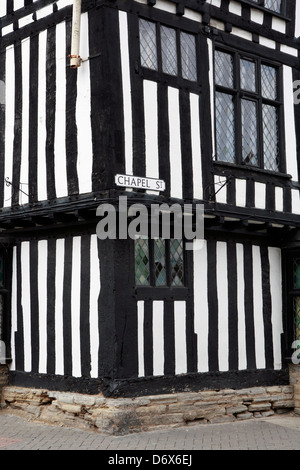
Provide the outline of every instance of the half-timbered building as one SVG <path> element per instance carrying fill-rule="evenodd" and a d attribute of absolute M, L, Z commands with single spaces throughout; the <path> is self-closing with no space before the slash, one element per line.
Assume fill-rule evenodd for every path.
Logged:
<path fill-rule="evenodd" d="M 5 342 L 10 386 L 126 397 L 175 392 L 246 388 L 289 384 L 289 364 L 292 360 L 294 340 L 300 340 L 300 121 L 299 64 L 300 4 L 293 0 L 82 0 L 78 66 L 70 67 L 73 0 L 0 0 L 0 143 L 1 339 Z M 200 249 L 185 250 L 185 238 L 132 238 L 100 239 L 97 235 L 97 207 L 105 202 L 117 206 L 121 195 L 127 197 L 128 204 L 203 204 L 205 234 Z M 164 181 L 164 190 L 155 191 L 118 184 L 116 174 Z"/>

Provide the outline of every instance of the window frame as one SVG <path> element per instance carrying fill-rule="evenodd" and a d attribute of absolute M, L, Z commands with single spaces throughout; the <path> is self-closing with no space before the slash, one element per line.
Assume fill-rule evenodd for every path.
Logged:
<path fill-rule="evenodd" d="M 2 311 L 0 314 L 2 317 L 0 321 L 1 325 L 0 340 L 5 342 L 6 347 L 6 362 L 9 363 L 11 362 L 11 346 L 10 342 L 11 326 L 11 320 L 10 316 L 11 310 L 11 303 L 12 281 L 12 266 L 13 248 L 11 245 L 4 243 L 1 250 L 0 254 L 2 261 L 2 282 L 0 286 L 0 293 L 2 306 L 1 307 Z"/>
<path fill-rule="evenodd" d="M 293 285 L 293 263 L 296 258 L 300 259 L 300 247 L 296 247 L 292 249 L 291 248 L 283 249 L 282 255 L 283 277 L 283 303 L 285 340 L 284 342 L 285 346 L 285 357 L 286 361 L 290 362 L 295 351 L 292 347 L 293 342 L 296 340 L 295 335 L 295 319 L 293 302 L 295 297 L 300 297 L 300 288 L 295 288 Z"/>
<path fill-rule="evenodd" d="M 139 16 L 137 28 L 139 47 L 139 68 L 143 78 L 160 82 L 167 82 L 171 85 L 193 89 L 197 92 L 199 92 L 200 86 L 200 66 L 199 57 L 200 51 L 199 36 L 199 32 L 191 31 L 186 28 L 182 28 L 172 23 L 169 24 L 155 19 Z M 147 67 L 142 64 L 141 44 L 140 35 L 140 21 L 143 20 L 154 24 L 156 29 L 156 46 L 157 70 Z M 176 36 L 177 64 L 177 74 L 173 75 L 163 71 L 161 33 L 161 27 L 169 28 L 175 30 Z M 196 76 L 196 80 L 193 80 L 183 77 L 182 70 L 181 33 L 185 33 L 195 38 L 195 56 Z"/>
<path fill-rule="evenodd" d="M 158 238 L 165 241 L 165 260 L 166 280 L 166 284 L 162 285 L 156 285 L 155 272 L 154 238 L 146 237 L 145 238 L 148 242 L 149 269 L 149 285 L 137 284 L 136 281 L 136 267 L 135 250 L 135 246 L 136 240 L 134 240 L 134 271 L 135 287 L 138 289 L 167 289 L 177 289 L 181 290 L 187 287 L 186 279 L 187 279 L 186 254 L 185 239 L 180 239 L 182 242 L 183 277 L 183 284 L 179 286 L 172 284 L 172 269 L 171 258 L 170 241 L 174 239 L 168 239 Z"/>
<path fill-rule="evenodd" d="M 231 166 L 235 168 L 247 169 L 253 171 L 270 173 L 274 175 L 286 175 L 285 135 L 284 124 L 283 74 L 282 64 L 264 57 L 226 46 L 220 45 L 216 43 L 213 50 L 213 82 L 214 96 L 213 100 L 214 112 L 214 135 L 215 149 L 214 162 L 221 165 Z M 233 96 L 234 118 L 234 138 L 235 160 L 234 162 L 218 159 L 217 150 L 217 123 L 216 102 L 217 92 Z M 243 162 L 242 155 L 242 125 L 241 104 L 243 99 L 245 99 L 256 102 L 258 111 L 257 115 L 258 155 L 258 165 L 250 165 Z M 272 170 L 265 168 L 264 161 L 263 115 L 263 104 L 276 107 L 278 115 L 278 170 Z M 229 54 L 233 57 L 233 87 L 231 88 L 220 85 L 216 83 L 215 67 L 215 55 L 216 51 L 223 52 Z M 262 64 L 277 69 L 277 99 L 273 100 L 263 97 L 261 88 L 262 68 Z M 256 73 L 257 91 L 253 92 L 242 89 L 240 77 L 240 63 L 242 59 L 254 61 L 256 65 Z"/>
<path fill-rule="evenodd" d="M 262 9 L 275 15 L 284 16 L 285 16 L 286 12 L 286 4 L 285 0 L 281 0 L 280 12 L 278 12 L 267 7 L 265 5 L 266 0 L 259 0 L 256 2 L 253 0 L 241 0 L 245 3 L 247 3 L 253 5 L 253 7 L 258 7 L 256 8 Z"/>

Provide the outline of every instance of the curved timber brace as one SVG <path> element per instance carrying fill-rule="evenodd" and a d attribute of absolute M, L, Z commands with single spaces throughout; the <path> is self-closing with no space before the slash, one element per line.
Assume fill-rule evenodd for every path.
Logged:
<path fill-rule="evenodd" d="M 209 186 L 209 188 L 214 187 L 214 189 L 216 185 L 220 186 L 218 190 L 213 191 L 209 196 L 209 202 L 214 202 L 215 198 L 215 197 L 225 186 L 229 184 L 232 178 L 233 178 L 232 175 L 225 176 L 221 176 L 220 174 L 219 178 L 219 182 Z M 220 179 L 221 177 L 225 178 L 225 181 L 223 183 Z"/>

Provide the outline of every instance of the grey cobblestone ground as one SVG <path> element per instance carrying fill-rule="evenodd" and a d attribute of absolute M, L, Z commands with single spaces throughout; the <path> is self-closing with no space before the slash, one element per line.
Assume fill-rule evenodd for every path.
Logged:
<path fill-rule="evenodd" d="M 143 450 L 157 451 L 162 450 L 190 451 L 195 450 L 300 450 L 300 417 L 293 415 L 279 415 L 275 417 L 254 419 L 238 422 L 222 424 L 194 425 L 189 427 L 175 428 L 164 430 L 138 433 L 124 436 L 109 436 L 89 431 L 63 427 L 33 423 L 4 411 L 0 411 L 0 450 L 106 450 L 110 451 Z"/>

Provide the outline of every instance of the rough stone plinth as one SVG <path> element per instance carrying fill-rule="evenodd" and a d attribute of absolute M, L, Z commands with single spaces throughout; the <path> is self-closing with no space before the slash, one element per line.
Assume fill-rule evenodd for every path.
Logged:
<path fill-rule="evenodd" d="M 6 364 L 0 364 L 0 408 L 2 404 L 2 388 L 8 385 L 8 368 Z"/>
<path fill-rule="evenodd" d="M 290 382 L 293 387 L 294 391 L 294 410 L 297 415 L 300 415 L 300 364 L 290 364 L 289 366 Z"/>
<path fill-rule="evenodd" d="M 75 393 L 33 389 L 9 386 L 3 387 L 2 402 L 9 408 L 10 412 L 18 414 L 35 421 L 57 424 L 92 430 L 111 435 L 118 435 L 167 427 L 189 426 L 198 423 L 208 424 L 234 421 L 261 417 L 288 411 L 294 409 L 294 385 L 292 386 L 259 387 L 240 390 L 213 390 L 196 392 L 178 393 L 131 398 L 107 398 L 101 395 L 87 395 Z"/>

